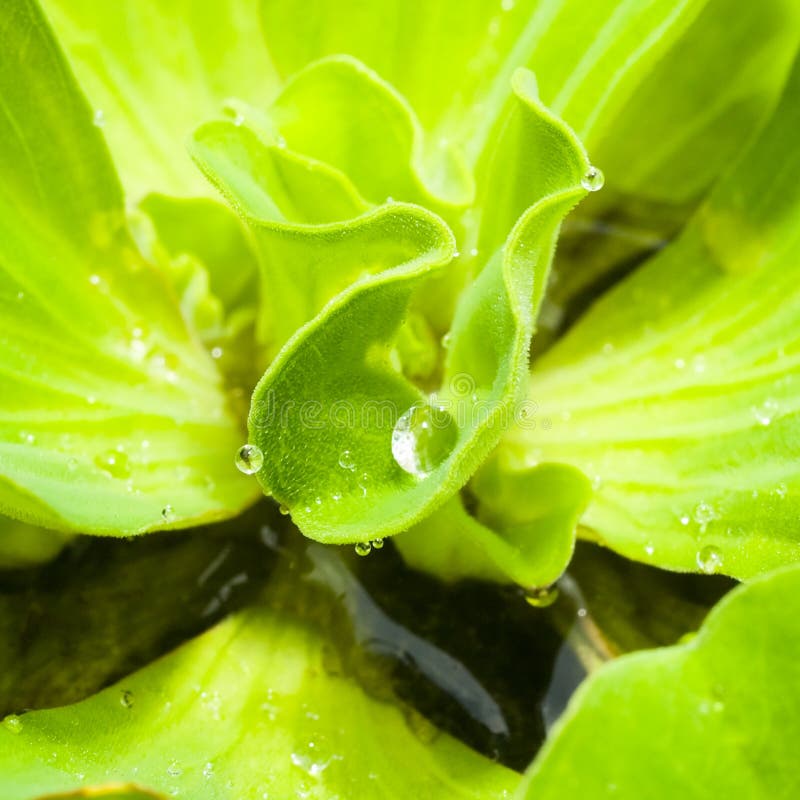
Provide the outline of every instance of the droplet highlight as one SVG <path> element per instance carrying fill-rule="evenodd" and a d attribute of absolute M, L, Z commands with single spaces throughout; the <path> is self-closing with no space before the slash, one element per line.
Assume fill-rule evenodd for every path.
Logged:
<path fill-rule="evenodd" d="M 603 188 L 605 181 L 605 177 L 602 171 L 598 168 L 591 165 L 581 180 L 581 184 L 584 189 L 590 192 L 596 192 Z"/>
<path fill-rule="evenodd" d="M 392 453 L 396 462 L 405 472 L 420 478 L 427 476 L 446 459 L 455 446 L 458 434 L 458 429 L 452 417 L 443 407 L 428 403 L 420 403 L 411 406 L 398 420 L 393 430 L 391 442 Z"/>
<path fill-rule="evenodd" d="M 21 733 L 23 725 L 21 717 L 16 714 L 9 714 L 2 720 L 3 727 L 13 734 L 17 734 Z"/>
<path fill-rule="evenodd" d="M 260 448 L 255 445 L 249 444 L 245 444 L 237 451 L 235 459 L 236 467 L 243 473 L 249 475 L 255 474 L 262 468 L 264 461 L 263 453 Z"/>
<path fill-rule="evenodd" d="M 559 594 L 557 586 L 553 585 L 548 587 L 538 587 L 530 589 L 525 592 L 525 600 L 531 606 L 537 608 L 545 608 L 551 606 L 557 599 Z"/>
<path fill-rule="evenodd" d="M 354 548 L 357 555 L 362 556 L 366 556 L 370 554 L 372 550 L 373 545 L 369 542 L 360 542 L 356 543 Z"/>
<path fill-rule="evenodd" d="M 719 549 L 712 545 L 708 545 L 699 551 L 696 558 L 697 564 L 700 570 L 706 574 L 714 574 L 720 571 L 723 563 L 722 554 Z"/>

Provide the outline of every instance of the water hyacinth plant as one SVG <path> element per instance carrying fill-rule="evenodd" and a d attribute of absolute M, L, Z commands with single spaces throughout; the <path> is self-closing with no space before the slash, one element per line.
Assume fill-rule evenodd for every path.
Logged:
<path fill-rule="evenodd" d="M 53 798 L 195 799 L 544 798 L 791 797 L 798 782 L 792 736 L 800 722 L 800 268 L 800 6 L 793 0 L 441 0 L 309 0 L 117 0 L 5 0 L 0 9 L 0 700 L 0 796 L 6 800 Z"/>

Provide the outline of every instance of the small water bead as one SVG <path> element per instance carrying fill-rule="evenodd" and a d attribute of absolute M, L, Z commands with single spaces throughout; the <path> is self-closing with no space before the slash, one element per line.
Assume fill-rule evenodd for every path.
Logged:
<path fill-rule="evenodd" d="M 451 346 L 452 342 L 452 334 L 449 332 L 442 337 L 441 342 L 443 349 L 447 349 Z"/>
<path fill-rule="evenodd" d="M 233 121 L 234 126 L 239 127 L 240 127 L 244 124 L 245 120 L 245 118 L 240 114 L 236 114 Z"/>
<path fill-rule="evenodd" d="M 372 550 L 372 544 L 369 542 L 357 542 L 354 548 L 357 555 L 362 556 L 366 556 L 370 554 Z"/>
<path fill-rule="evenodd" d="M 721 551 L 713 545 L 708 545 L 698 552 L 696 558 L 697 565 L 702 572 L 706 574 L 714 574 L 720 570 L 722 566 L 723 560 Z"/>
<path fill-rule="evenodd" d="M 169 503 L 162 508 L 161 515 L 163 520 L 169 522 L 175 520 L 175 513 L 173 508 Z"/>
<path fill-rule="evenodd" d="M 384 538 L 376 538 L 370 542 L 371 548 L 377 550 L 382 549 L 384 545 Z"/>
<path fill-rule="evenodd" d="M 527 603 L 531 606 L 537 608 L 545 608 L 551 606 L 557 599 L 559 595 L 558 587 L 554 585 L 547 587 L 539 587 L 527 590 L 524 595 Z"/>
<path fill-rule="evenodd" d="M 133 692 L 129 690 L 122 690 L 120 697 L 120 702 L 123 707 L 128 709 L 132 708 L 134 703 L 134 699 Z"/>
<path fill-rule="evenodd" d="M 717 515 L 716 511 L 713 506 L 705 502 L 701 502 L 694 508 L 693 517 L 696 522 L 703 526 L 716 519 Z"/>
<path fill-rule="evenodd" d="M 177 761 L 172 761 L 167 768 L 167 774 L 173 777 L 179 777 L 184 773 Z"/>
<path fill-rule="evenodd" d="M 352 454 L 349 450 L 346 449 L 341 452 L 338 459 L 338 463 L 341 468 L 351 471 L 355 469 L 356 464 Z"/>
<path fill-rule="evenodd" d="M 290 509 L 286 506 L 280 503 L 279 508 L 279 513 L 284 516 L 288 516 L 290 513 Z"/>
<path fill-rule="evenodd" d="M 393 457 L 398 465 L 406 472 L 417 477 L 425 477 L 441 464 L 454 448 L 458 437 L 458 429 L 452 417 L 444 408 L 428 403 L 420 403 L 411 406 L 398 420 L 392 433 L 391 445 Z"/>
<path fill-rule="evenodd" d="M 766 399 L 761 405 L 752 407 L 751 411 L 754 417 L 759 424 L 765 427 L 771 424 L 779 409 L 777 402 L 771 399 Z"/>
<path fill-rule="evenodd" d="M 591 165 L 581 180 L 581 184 L 584 189 L 590 192 L 596 192 L 603 188 L 605 180 L 603 172 L 598 168 Z"/>
<path fill-rule="evenodd" d="M 126 478 L 130 475 L 130 469 L 128 457 L 125 453 L 115 450 L 110 450 L 95 457 L 95 465 L 100 469 L 108 473 L 111 477 L 119 479 Z"/>
<path fill-rule="evenodd" d="M 96 127 L 101 128 L 105 125 L 105 117 L 103 109 L 98 109 L 94 112 L 93 119 L 93 123 Z"/>
<path fill-rule="evenodd" d="M 262 468 L 264 460 L 263 453 L 260 448 L 255 445 L 249 444 L 244 444 L 237 452 L 235 459 L 236 467 L 243 473 L 249 475 L 255 474 Z"/>
<path fill-rule="evenodd" d="M 221 358 L 223 354 L 223 349 L 217 346 L 212 348 L 210 352 L 212 358 L 216 360 Z"/>
<path fill-rule="evenodd" d="M 10 732 L 14 734 L 18 734 L 22 731 L 23 723 L 21 717 L 15 714 L 8 714 L 3 720 L 3 726 Z"/>

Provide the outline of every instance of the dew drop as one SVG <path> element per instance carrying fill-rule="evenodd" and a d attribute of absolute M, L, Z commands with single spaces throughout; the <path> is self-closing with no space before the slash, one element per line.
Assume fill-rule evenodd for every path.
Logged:
<path fill-rule="evenodd" d="M 596 192 L 603 188 L 605 180 L 603 172 L 598 168 L 594 166 L 590 166 L 580 182 L 583 188 L 590 192 Z"/>
<path fill-rule="evenodd" d="M 9 731 L 14 734 L 18 734 L 21 732 L 23 725 L 21 717 L 15 714 L 8 714 L 3 720 L 3 726 Z"/>
<path fill-rule="evenodd" d="M 547 587 L 539 587 L 527 590 L 524 595 L 527 603 L 533 607 L 540 608 L 545 608 L 550 606 L 555 602 L 558 597 L 559 592 L 557 587 L 554 585 Z"/>
<path fill-rule="evenodd" d="M 781 482 L 776 485 L 774 491 L 775 495 L 782 499 L 786 497 L 788 492 L 788 488 L 785 483 Z"/>
<path fill-rule="evenodd" d="M 105 117 L 103 109 L 98 109 L 94 112 L 93 119 L 93 123 L 96 127 L 100 128 L 104 127 L 105 123 Z"/>
<path fill-rule="evenodd" d="M 120 702 L 123 707 L 128 709 L 132 708 L 134 703 L 134 699 L 133 692 L 129 690 L 122 690 L 120 697 Z"/>
<path fill-rule="evenodd" d="M 279 508 L 279 513 L 284 516 L 288 516 L 290 513 L 290 509 L 286 506 L 280 503 Z"/>
<path fill-rule="evenodd" d="M 441 342 L 443 348 L 448 349 L 452 342 L 452 334 L 449 332 L 442 337 Z"/>
<path fill-rule="evenodd" d="M 221 358 L 223 354 L 223 349 L 218 346 L 212 348 L 210 352 L 212 358 L 216 360 Z"/>
<path fill-rule="evenodd" d="M 479 252 L 478 248 L 471 248 L 469 252 L 470 256 L 474 258 L 478 256 Z"/>
<path fill-rule="evenodd" d="M 167 774 L 173 777 L 179 777 L 183 774 L 183 770 L 179 765 L 177 761 L 172 761 L 167 768 Z"/>
<path fill-rule="evenodd" d="M 357 542 L 354 548 L 357 555 L 362 556 L 366 556 L 370 554 L 372 550 L 372 544 L 369 542 Z"/>
<path fill-rule="evenodd" d="M 773 399 L 768 399 L 758 406 L 753 406 L 751 410 L 754 417 L 759 424 L 766 427 L 770 425 L 778 411 L 778 405 Z"/>
<path fill-rule="evenodd" d="M 391 447 L 393 456 L 398 465 L 406 472 L 417 477 L 425 477 L 441 464 L 453 449 L 456 443 L 458 432 L 457 427 L 452 417 L 444 408 L 430 404 L 419 403 L 411 406 L 398 420 L 392 433 Z"/>
<path fill-rule="evenodd" d="M 346 449 L 341 452 L 338 459 L 338 463 L 341 468 L 351 471 L 355 469 L 356 464 L 352 454 L 349 450 Z"/>
<path fill-rule="evenodd" d="M 376 538 L 370 542 L 371 548 L 377 550 L 382 549 L 384 545 L 384 538 Z"/>
<path fill-rule="evenodd" d="M 262 468 L 264 460 L 263 454 L 260 448 L 251 444 L 245 444 L 236 452 L 235 462 L 238 469 L 243 473 L 249 475 L 255 474 Z"/>
<path fill-rule="evenodd" d="M 694 520 L 699 524 L 704 526 L 715 519 L 717 515 L 715 509 L 709 503 L 701 502 L 695 507 L 693 514 Z"/>
<path fill-rule="evenodd" d="M 175 520 L 175 515 L 173 507 L 169 503 L 162 508 L 161 515 L 164 520 L 168 522 Z"/>
<path fill-rule="evenodd" d="M 111 477 L 120 479 L 127 478 L 130 474 L 130 469 L 128 457 L 125 453 L 114 450 L 110 450 L 95 457 L 95 465 L 100 469 L 108 473 Z"/>
<path fill-rule="evenodd" d="M 712 545 L 708 545 L 699 551 L 696 558 L 697 564 L 701 571 L 706 574 L 714 574 L 720 570 L 723 561 L 721 551 Z"/>

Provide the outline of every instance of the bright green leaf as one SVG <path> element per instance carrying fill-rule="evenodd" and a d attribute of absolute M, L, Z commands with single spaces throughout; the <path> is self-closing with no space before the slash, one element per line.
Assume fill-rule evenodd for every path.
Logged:
<path fill-rule="evenodd" d="M 8 517 L 0 516 L 0 569 L 28 567 L 49 560 L 58 554 L 70 536 L 61 532 L 30 525 Z"/>
<path fill-rule="evenodd" d="M 346 224 L 291 232 L 313 267 L 319 262 L 308 250 L 313 237 L 326 243 L 329 258 L 362 276 L 338 294 L 287 343 L 256 389 L 249 419 L 250 441 L 262 449 L 266 462 L 258 477 L 266 491 L 291 510 L 295 522 L 310 537 L 329 542 L 361 541 L 402 531 L 443 502 L 464 484 L 516 413 L 518 393 L 525 378 L 534 319 L 561 219 L 585 193 L 580 183 L 590 164 L 574 134 L 536 100 L 531 79 L 520 73 L 517 80 L 518 105 L 510 125 L 535 154 L 523 164 L 531 170 L 527 206 L 506 241 L 458 303 L 440 393 L 429 399 L 391 365 L 391 349 L 413 293 L 453 256 L 453 242 L 447 229 L 436 217 L 406 204 L 391 204 Z"/>
<path fill-rule="evenodd" d="M 107 785 L 83 789 L 65 794 L 41 796 L 38 800 L 77 800 L 93 798 L 97 800 L 167 800 L 163 795 L 154 793 L 133 784 L 107 784 Z"/>
<path fill-rule="evenodd" d="M 208 194 L 208 187 L 185 153 L 185 140 L 200 121 L 218 115 L 223 101 L 232 95 L 254 103 L 265 103 L 276 80 L 260 35 L 257 5 L 253 0 L 231 0 L 211 6 L 191 0 L 125 0 L 102 5 L 92 0 L 44 0 L 44 5 L 81 84 L 95 110 L 121 175 L 127 197 L 135 201 L 154 191 L 185 196 Z"/>
<path fill-rule="evenodd" d="M 0 90 L 4 99 L 0 119 L 0 363 L 4 386 L 0 400 L 0 512 L 54 529 L 122 535 L 231 515 L 252 500 L 252 489 L 233 467 L 233 456 L 242 439 L 212 361 L 186 327 L 170 289 L 137 250 L 126 229 L 120 189 L 99 132 L 35 4 L 22 0 L 0 11 Z"/>
<path fill-rule="evenodd" d="M 795 738 L 800 718 L 800 700 L 796 691 L 800 676 L 800 569 L 790 568 L 760 579 L 727 595 L 711 613 L 697 636 L 684 645 L 625 656 L 598 670 L 577 692 L 532 767 L 517 797 L 535 800 L 569 797 L 632 799 L 688 797 L 707 798 L 730 797 L 741 798 L 792 797 L 798 789 Z"/>
<path fill-rule="evenodd" d="M 574 549 L 576 525 L 590 497 L 589 481 L 578 470 L 560 465 L 542 465 L 529 471 L 511 476 L 479 473 L 471 488 L 483 498 L 472 516 L 465 510 L 460 495 L 453 498 L 407 532 L 395 538 L 395 544 L 411 566 L 428 571 L 444 580 L 455 580 L 469 577 L 502 582 L 510 581 L 529 588 L 549 586 L 559 578 L 569 563 Z"/>
<path fill-rule="evenodd" d="M 500 454 L 507 467 L 528 467 L 543 460 L 571 462 L 593 478 L 597 489 L 584 521 L 593 536 L 625 555 L 672 569 L 717 572 L 746 578 L 800 557 L 800 463 L 797 459 L 800 423 L 797 382 L 800 347 L 800 161 L 794 156 L 800 104 L 800 69 L 796 69 L 774 119 L 704 206 L 681 238 L 602 300 L 533 370 L 529 392 L 553 427 L 512 433 Z"/>

